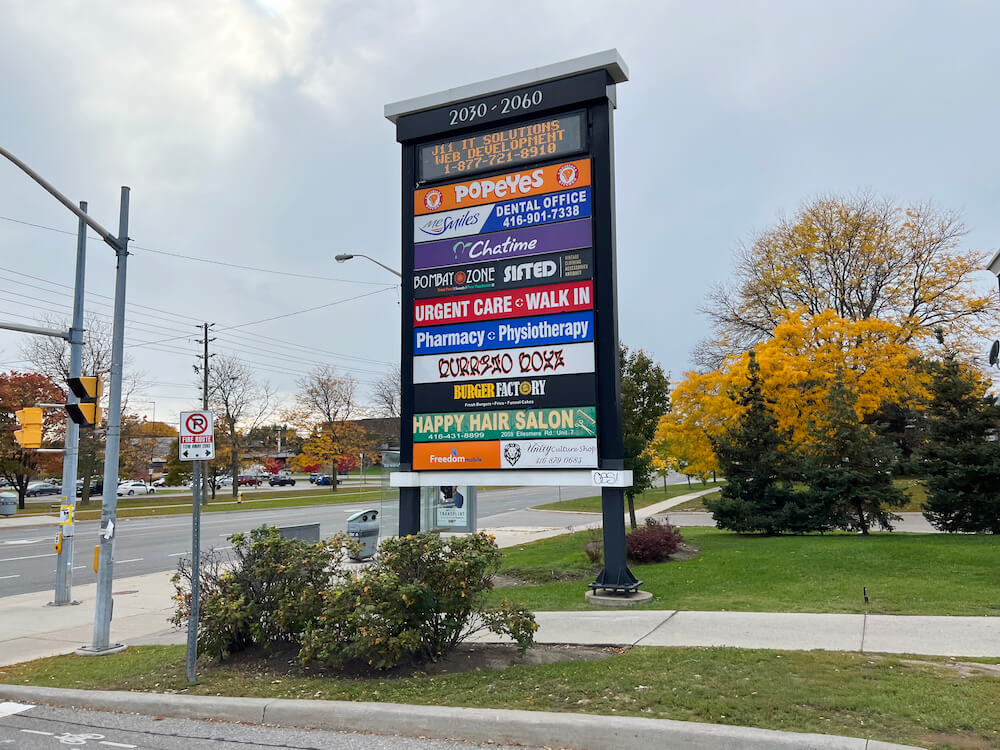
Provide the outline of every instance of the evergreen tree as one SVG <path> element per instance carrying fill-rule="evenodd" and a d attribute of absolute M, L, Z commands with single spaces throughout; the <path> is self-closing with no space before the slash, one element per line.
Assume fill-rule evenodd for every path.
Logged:
<path fill-rule="evenodd" d="M 953 353 L 937 369 L 936 376 L 931 386 L 932 402 L 927 414 L 928 438 L 916 465 L 927 490 L 924 516 L 937 529 L 950 532 L 979 532 L 1000 533 L 1000 445 L 997 441 L 995 430 L 1000 412 L 995 399 L 986 395 L 984 381 L 960 366 Z"/>
<path fill-rule="evenodd" d="M 791 485 L 797 471 L 793 454 L 787 450 L 785 436 L 779 431 L 777 421 L 761 390 L 760 368 L 754 353 L 750 351 L 746 387 L 731 396 L 745 410 L 733 426 L 718 438 L 711 438 L 712 447 L 727 483 L 720 489 L 721 499 L 705 501 L 714 516 L 717 527 L 740 532 L 763 532 L 773 534 L 788 531 L 799 532 L 823 528 L 823 515 L 809 505 L 810 500 L 805 493 L 797 493 Z"/>
<path fill-rule="evenodd" d="M 191 462 L 181 461 L 179 455 L 179 450 L 178 441 L 174 440 L 171 445 L 168 454 L 164 467 L 166 475 L 166 484 L 169 486 L 178 486 L 187 481 L 191 478 Z"/>
<path fill-rule="evenodd" d="M 633 484 L 625 490 L 632 530 L 637 528 L 634 503 L 634 497 L 652 486 L 654 465 L 651 452 L 647 450 L 655 436 L 659 420 L 669 409 L 669 375 L 641 349 L 631 351 L 622 343 L 620 350 L 621 383 L 623 426 L 624 468 L 633 472 Z"/>
<path fill-rule="evenodd" d="M 833 525 L 867 534 L 874 525 L 892 531 L 891 521 L 900 519 L 888 511 L 886 507 L 902 507 L 906 502 L 906 495 L 892 483 L 891 471 L 894 453 L 892 445 L 859 419 L 855 407 L 857 397 L 845 384 L 843 370 L 839 368 L 829 390 L 825 423 L 812 426 L 817 449 L 805 462 L 804 480 L 809 486 L 808 494 L 814 507 L 825 511 Z"/>

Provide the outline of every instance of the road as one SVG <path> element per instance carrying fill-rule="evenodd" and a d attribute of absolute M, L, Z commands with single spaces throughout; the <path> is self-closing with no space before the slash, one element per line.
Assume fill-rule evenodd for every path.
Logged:
<path fill-rule="evenodd" d="M 235 532 L 246 532 L 263 524 L 286 526 L 319 523 L 321 536 L 330 536 L 346 528 L 346 517 L 358 510 L 374 506 L 382 509 L 383 528 L 393 532 L 397 524 L 398 502 L 387 490 L 385 503 L 367 502 L 254 511 L 250 510 L 204 513 L 201 517 L 202 548 L 228 549 L 228 537 Z M 116 531 L 114 576 L 118 578 L 175 569 L 179 557 L 188 556 L 191 548 L 191 525 L 190 514 L 118 520 Z M 54 588 L 54 562 L 53 542 L 58 526 L 3 529 L 0 524 L 0 597 Z M 599 492 L 590 487 L 558 488 L 534 487 L 484 491 L 479 493 L 479 528 L 533 526 L 558 527 L 596 521 L 596 516 L 530 511 L 532 506 L 561 499 L 590 496 Z M 73 585 L 79 585 L 96 582 L 96 576 L 92 569 L 93 551 L 99 530 L 98 520 L 75 523 Z"/>
<path fill-rule="evenodd" d="M 56 750 L 70 746 L 99 750 L 272 750 L 279 748 L 295 750 L 452 750 L 487 747 L 479 744 L 341 732 L 293 729 L 219 722 L 209 722 L 42 706 L 27 707 L 23 704 L 0 703 L 0 746 L 24 750 Z M 509 746 L 488 745 L 492 750 L 502 750 Z"/>

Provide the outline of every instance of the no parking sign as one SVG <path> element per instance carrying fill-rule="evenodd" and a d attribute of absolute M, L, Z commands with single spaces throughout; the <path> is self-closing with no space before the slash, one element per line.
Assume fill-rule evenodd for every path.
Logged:
<path fill-rule="evenodd" d="M 179 446 L 179 457 L 181 461 L 211 460 L 215 458 L 213 413 L 209 411 L 195 411 L 191 412 L 181 412 L 180 417 Z"/>

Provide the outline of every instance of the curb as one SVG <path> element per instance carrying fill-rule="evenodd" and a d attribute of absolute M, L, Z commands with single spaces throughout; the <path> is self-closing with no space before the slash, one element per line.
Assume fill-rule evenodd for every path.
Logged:
<path fill-rule="evenodd" d="M 202 720 L 217 720 L 340 731 L 348 731 L 436 739 L 463 739 L 471 742 L 596 750 L 739 750 L 917 750 L 911 746 L 831 735 L 809 734 L 671 720 L 580 714 L 358 702 L 221 697 L 115 691 L 93 691 L 0 684 L 0 698 L 34 703 Z"/>

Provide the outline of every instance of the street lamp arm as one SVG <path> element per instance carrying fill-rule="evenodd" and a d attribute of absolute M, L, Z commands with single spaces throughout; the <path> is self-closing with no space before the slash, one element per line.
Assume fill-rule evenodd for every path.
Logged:
<path fill-rule="evenodd" d="M 26 164 L 0 145 L 0 154 L 6 158 L 18 167 L 80 219 L 93 229 L 104 241 L 117 251 L 123 249 L 122 243 L 100 224 L 79 208 L 71 201 Z"/>
<path fill-rule="evenodd" d="M 334 257 L 339 262 L 344 262 L 355 257 L 362 257 L 367 259 L 400 278 L 403 278 L 400 272 L 369 256 L 361 253 L 354 253 L 352 254 L 340 254 Z"/>

